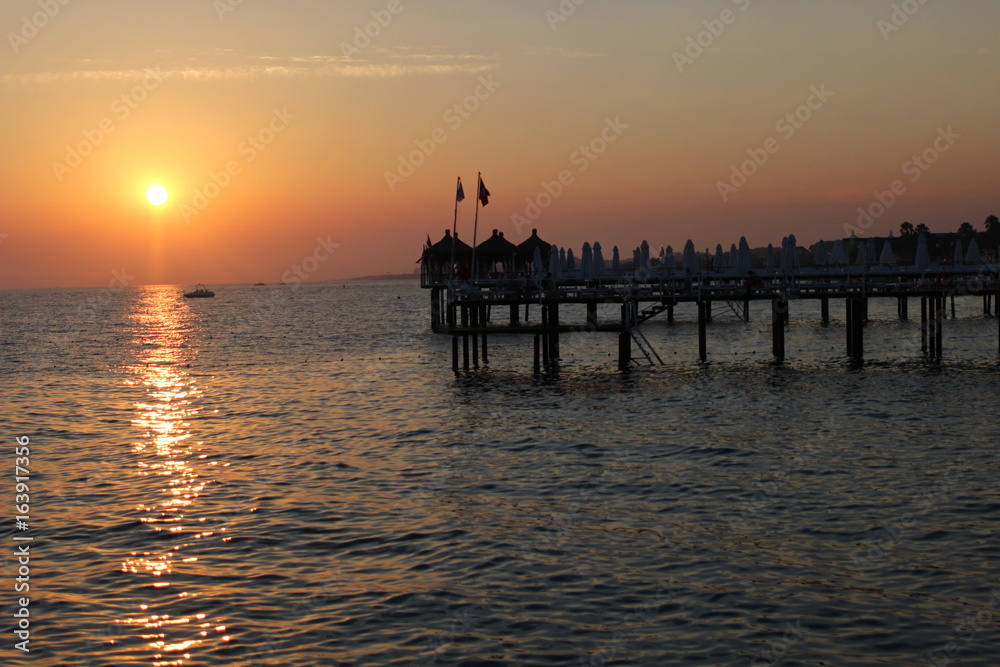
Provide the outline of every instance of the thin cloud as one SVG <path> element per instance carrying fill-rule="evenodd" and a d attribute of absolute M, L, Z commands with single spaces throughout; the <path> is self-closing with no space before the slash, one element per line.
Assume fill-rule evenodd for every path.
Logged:
<path fill-rule="evenodd" d="M 499 62 L 497 58 L 473 55 L 400 54 L 391 53 L 378 61 L 324 55 L 280 57 L 267 55 L 233 58 L 242 64 L 187 65 L 183 66 L 156 66 L 134 69 L 77 69 L 4 75 L 0 80 L 5 84 L 45 84 L 69 82 L 137 81 L 156 71 L 158 78 L 202 82 L 229 80 L 246 81 L 275 79 L 356 78 L 372 78 L 381 79 L 414 76 L 435 76 L 451 74 L 479 74 L 495 69 Z"/>

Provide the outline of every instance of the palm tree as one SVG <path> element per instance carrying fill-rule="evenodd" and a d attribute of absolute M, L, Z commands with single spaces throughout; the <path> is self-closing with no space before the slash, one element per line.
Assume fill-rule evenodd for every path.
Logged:
<path fill-rule="evenodd" d="M 1000 232 L 1000 219 L 995 215 L 991 215 L 986 218 L 984 224 L 986 232 L 991 233 Z"/>
<path fill-rule="evenodd" d="M 901 236 L 909 236 L 915 234 L 915 232 L 913 224 L 907 221 L 901 224 L 900 229 Z"/>
<path fill-rule="evenodd" d="M 923 233 L 926 234 L 930 233 L 929 227 L 924 223 L 919 223 L 915 228 L 915 234 L 919 234 Z"/>
<path fill-rule="evenodd" d="M 963 238 L 969 238 L 974 236 L 977 232 L 971 223 L 967 222 L 962 222 L 958 230 L 958 235 Z"/>

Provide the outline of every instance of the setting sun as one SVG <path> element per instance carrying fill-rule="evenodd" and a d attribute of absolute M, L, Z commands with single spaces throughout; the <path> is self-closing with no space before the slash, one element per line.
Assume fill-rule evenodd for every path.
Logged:
<path fill-rule="evenodd" d="M 155 206 L 159 206 L 165 203 L 168 197 L 168 193 L 164 187 L 155 183 L 149 187 L 146 192 L 146 197 L 149 203 Z"/>

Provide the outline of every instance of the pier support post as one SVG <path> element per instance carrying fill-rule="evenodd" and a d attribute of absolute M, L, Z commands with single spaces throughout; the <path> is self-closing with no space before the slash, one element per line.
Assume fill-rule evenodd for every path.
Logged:
<path fill-rule="evenodd" d="M 672 300 L 667 306 L 667 324 L 674 324 L 674 309 L 675 305 Z"/>
<path fill-rule="evenodd" d="M 785 315 L 786 309 L 784 305 L 784 299 L 779 296 L 772 299 L 772 347 L 774 356 L 776 361 L 780 362 L 784 361 L 785 355 Z"/>
<path fill-rule="evenodd" d="M 956 319 L 956 314 L 955 297 L 953 293 L 950 298 L 950 302 L 951 318 L 952 320 Z"/>
<path fill-rule="evenodd" d="M 849 297 L 846 301 L 846 317 L 847 353 L 850 358 L 856 360 L 863 359 L 864 351 L 863 331 L 865 308 L 865 297 Z"/>
<path fill-rule="evenodd" d="M 921 314 L 921 352 L 926 354 L 928 349 L 928 297 L 924 296 L 920 296 Z"/>
<path fill-rule="evenodd" d="M 453 371 L 457 373 L 459 370 L 459 345 L 458 336 L 453 335 L 452 340 L 452 363 Z"/>
<path fill-rule="evenodd" d="M 908 297 L 904 296 L 899 296 L 897 308 L 899 320 L 904 321 L 908 321 Z"/>
<path fill-rule="evenodd" d="M 434 287 L 431 291 L 431 323 L 432 329 L 436 331 L 442 320 L 441 313 L 441 288 Z"/>
<path fill-rule="evenodd" d="M 516 303 L 511 303 L 509 307 L 510 313 L 510 326 L 517 326 L 520 320 L 519 315 L 519 305 Z"/>
<path fill-rule="evenodd" d="M 598 325 L 597 306 L 598 305 L 596 301 L 589 301 L 586 305 L 586 320 L 587 328 L 592 330 L 596 329 Z"/>
<path fill-rule="evenodd" d="M 619 335 L 619 349 L 618 362 L 620 370 L 624 370 L 629 368 L 631 361 L 631 335 L 630 330 L 631 324 L 630 320 L 631 308 L 630 303 L 626 302 L 621 305 L 621 329 Z"/>
<path fill-rule="evenodd" d="M 984 316 L 991 316 L 991 298 L 989 294 L 983 294 L 983 312 Z"/>
<path fill-rule="evenodd" d="M 828 326 L 830 321 L 829 306 L 829 297 L 822 297 L 820 302 L 821 316 L 821 322 L 822 326 Z"/>
<path fill-rule="evenodd" d="M 478 368 L 479 366 L 479 335 L 477 331 L 472 334 L 472 359 L 473 367 Z M 480 310 L 478 306 L 472 306 L 470 309 L 470 323 L 472 327 L 478 329 L 480 323 L 479 318 Z"/>
<path fill-rule="evenodd" d="M 927 332 L 928 346 L 927 353 L 932 359 L 935 355 L 936 351 L 936 343 L 935 336 L 937 328 L 936 324 L 936 320 L 939 315 L 937 297 L 928 297 L 928 315 Z"/>
<path fill-rule="evenodd" d="M 551 334 L 549 330 L 550 309 L 548 305 L 541 304 L 541 322 L 543 329 L 541 341 L 542 345 L 542 362 L 544 367 L 549 368 L 551 361 L 550 355 L 551 349 Z"/>
<path fill-rule="evenodd" d="M 553 331 L 550 335 L 550 349 L 549 356 L 554 364 L 560 357 L 559 347 L 559 334 L 558 330 L 559 324 L 559 303 L 554 303 L 549 306 L 549 325 L 553 327 Z"/>
<path fill-rule="evenodd" d="M 469 338 L 468 334 L 463 334 L 463 368 L 468 371 L 470 367 L 469 342 Z"/>
<path fill-rule="evenodd" d="M 534 334 L 534 340 L 533 369 L 535 374 L 539 373 L 541 369 L 540 350 L 540 335 Z"/>
<path fill-rule="evenodd" d="M 851 299 L 847 298 L 845 301 L 845 325 L 846 347 L 846 352 L 849 357 L 853 358 L 853 305 Z"/>
<path fill-rule="evenodd" d="M 711 304 L 707 301 L 698 301 L 698 336 L 699 358 L 702 362 L 707 361 L 707 323 L 710 317 Z"/>
<path fill-rule="evenodd" d="M 946 301 L 947 297 L 943 295 L 936 299 L 937 305 L 937 314 L 934 325 L 934 333 L 935 345 L 933 351 L 934 359 L 941 359 L 943 352 L 943 320 L 945 319 L 947 302 Z M 952 308 L 954 308 L 954 298 L 952 295 Z M 952 316 L 954 319 L 954 312 Z"/>

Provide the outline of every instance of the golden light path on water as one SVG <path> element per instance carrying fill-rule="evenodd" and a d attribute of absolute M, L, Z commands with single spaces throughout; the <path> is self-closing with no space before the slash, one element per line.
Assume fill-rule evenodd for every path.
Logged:
<path fill-rule="evenodd" d="M 155 533 L 177 533 L 178 541 L 150 540 L 158 544 L 173 545 L 159 552 L 133 552 L 122 562 L 121 571 L 148 579 L 148 585 L 160 592 L 146 601 L 139 601 L 131 616 L 119 619 L 118 623 L 136 628 L 151 650 L 153 667 L 177 667 L 190 663 L 193 654 L 209 640 L 229 641 L 225 626 L 211 621 L 205 611 L 174 616 L 168 613 L 155 613 L 163 603 L 163 592 L 174 587 L 171 576 L 179 564 L 196 564 L 198 556 L 181 553 L 192 541 L 213 536 L 215 531 L 200 531 L 199 499 L 212 480 L 201 473 L 216 462 L 194 463 L 207 457 L 199 453 L 202 443 L 193 441 L 189 420 L 200 412 L 194 401 L 201 393 L 187 369 L 195 354 L 187 344 L 192 314 L 177 288 L 169 286 L 143 287 L 131 316 L 133 335 L 131 346 L 137 351 L 135 362 L 126 368 L 126 383 L 145 388 L 147 399 L 135 403 L 136 416 L 131 423 L 141 436 L 131 444 L 136 477 L 157 477 L 161 482 L 160 495 L 134 508 Z M 176 590 L 175 598 L 188 598 L 196 594 L 186 590 Z"/>

